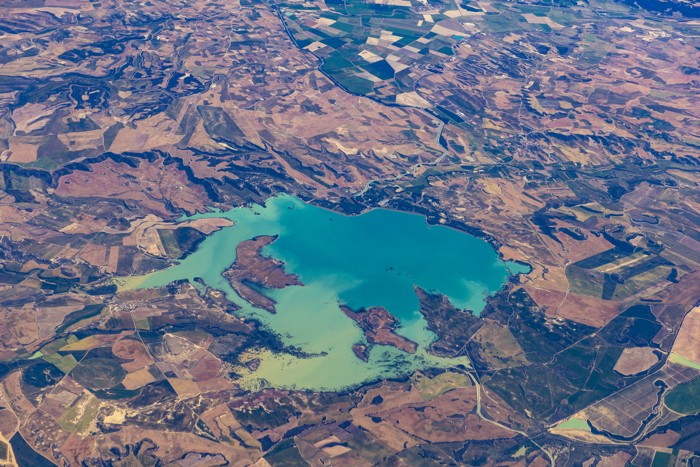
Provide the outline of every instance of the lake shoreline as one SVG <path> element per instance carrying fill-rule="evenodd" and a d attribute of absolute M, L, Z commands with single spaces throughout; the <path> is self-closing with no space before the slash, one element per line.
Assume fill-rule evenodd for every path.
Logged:
<path fill-rule="evenodd" d="M 216 231 L 201 243 L 199 249 L 171 267 L 143 276 L 120 280 L 120 289 L 161 287 L 178 280 L 188 280 L 199 288 L 206 287 L 223 292 L 229 301 L 240 308 L 235 315 L 256 321 L 281 337 L 285 345 L 297 347 L 310 358 L 275 353 L 262 349 L 253 357 L 261 361 L 252 371 L 241 369 L 244 383 L 253 388 L 266 380 L 271 387 L 329 391 L 360 386 L 375 381 L 405 376 L 420 369 L 471 365 L 467 357 L 439 357 L 427 351 L 436 338 L 421 312 L 414 286 L 443 294 L 459 308 L 479 313 L 486 306 L 487 298 L 502 289 L 515 274 L 522 273 L 516 263 L 504 262 L 488 241 L 446 225 L 429 223 L 422 214 L 383 208 L 370 209 L 358 215 L 351 215 L 307 203 L 296 197 L 281 193 L 262 204 L 188 216 L 188 220 L 219 217 L 233 221 L 233 225 Z M 223 274 L 236 261 L 238 245 L 262 235 L 276 237 L 259 252 L 283 264 L 287 273 L 297 275 L 301 284 L 261 290 L 275 305 L 277 314 L 261 309 L 237 292 Z M 396 319 L 397 342 L 402 338 L 417 343 L 414 351 L 370 342 L 357 323 L 342 313 L 341 304 L 356 309 L 383 307 Z M 353 349 L 355 344 L 369 344 L 367 360 L 358 358 Z"/>

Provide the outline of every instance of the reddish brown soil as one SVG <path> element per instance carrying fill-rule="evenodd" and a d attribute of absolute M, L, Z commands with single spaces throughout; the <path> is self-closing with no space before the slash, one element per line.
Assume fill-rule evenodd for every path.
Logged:
<path fill-rule="evenodd" d="M 546 309 L 546 314 L 551 317 L 558 317 L 571 320 L 595 327 L 602 327 L 620 313 L 620 306 L 618 302 L 614 301 L 604 300 L 598 298 L 572 293 L 568 293 L 557 290 L 550 290 L 528 286 L 524 286 L 527 292 L 539 306 Z"/>
<path fill-rule="evenodd" d="M 417 347 L 416 343 L 399 335 L 394 332 L 397 322 L 396 318 L 390 314 L 387 310 L 382 307 L 373 307 L 366 309 L 362 309 L 357 312 L 345 306 L 340 306 L 343 312 L 357 323 L 365 334 L 369 342 L 373 344 L 378 344 L 391 345 L 408 353 L 415 353 Z"/>
<path fill-rule="evenodd" d="M 361 343 L 357 343 L 352 346 L 353 353 L 354 353 L 356 357 L 365 362 L 367 362 L 369 357 L 368 353 L 368 349 L 366 345 Z"/>
<path fill-rule="evenodd" d="M 275 301 L 257 290 L 257 287 L 270 288 L 282 288 L 293 285 L 303 285 L 297 276 L 286 272 L 282 262 L 270 257 L 263 256 L 261 250 L 275 240 L 277 236 L 260 236 L 240 243 L 236 250 L 236 261 L 224 274 L 238 294 L 250 303 L 271 313 L 275 313 Z"/>
<path fill-rule="evenodd" d="M 452 442 L 470 440 L 482 440 L 513 437 L 514 433 L 482 420 L 477 414 L 473 413 L 476 402 L 476 391 L 474 387 L 455 389 L 428 403 L 419 403 L 407 404 L 401 407 L 373 414 L 387 421 L 394 424 L 405 432 L 430 442 Z"/>
<path fill-rule="evenodd" d="M 219 375 L 222 366 L 220 361 L 213 356 L 207 356 L 200 360 L 194 367 L 190 369 L 190 372 L 196 381 L 202 381 L 211 379 Z"/>

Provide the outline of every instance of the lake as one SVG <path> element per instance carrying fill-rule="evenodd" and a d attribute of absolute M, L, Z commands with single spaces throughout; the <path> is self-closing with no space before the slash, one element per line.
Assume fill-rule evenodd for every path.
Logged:
<path fill-rule="evenodd" d="M 207 286 L 219 290 L 240 307 L 239 316 L 253 318 L 281 336 L 284 343 L 298 348 L 313 356 L 305 358 L 263 351 L 253 355 L 261 361 L 256 371 L 243 370 L 242 385 L 252 389 L 262 386 L 315 390 L 340 390 L 380 379 L 402 377 L 422 368 L 469 365 L 468 358 L 442 358 L 429 354 L 426 349 L 435 338 L 419 311 L 419 301 L 413 290 L 414 285 L 446 295 L 456 307 L 480 313 L 488 296 L 502 287 L 509 275 L 527 272 L 527 267 L 501 260 L 491 246 L 483 240 L 447 227 L 428 225 L 423 216 L 383 209 L 376 209 L 357 216 L 347 216 L 307 204 L 292 196 L 283 195 L 268 199 L 264 206 L 241 207 L 225 212 L 211 212 L 186 218 L 219 217 L 230 219 L 235 224 L 210 235 L 192 254 L 172 267 L 143 276 L 128 278 L 120 288 L 157 288 L 176 280 L 201 278 Z M 256 308 L 239 297 L 221 273 L 235 261 L 237 243 L 261 235 L 278 235 L 278 239 L 264 249 L 263 253 L 284 261 L 287 272 L 297 274 L 304 285 L 264 291 L 277 302 L 277 314 Z M 383 306 L 399 320 L 398 333 L 418 343 L 416 354 L 408 354 L 391 346 L 379 345 L 372 346 L 367 363 L 361 360 L 352 351 L 353 344 L 366 341 L 358 325 L 340 310 L 339 303 L 354 308 Z"/>

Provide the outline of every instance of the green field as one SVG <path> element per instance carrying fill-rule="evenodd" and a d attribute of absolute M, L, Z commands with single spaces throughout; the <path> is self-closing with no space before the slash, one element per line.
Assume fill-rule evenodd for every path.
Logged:
<path fill-rule="evenodd" d="M 395 7 L 371 4 L 360 0 L 347 0 L 341 3 L 328 3 L 329 7 L 338 11 L 286 11 L 285 16 L 288 29 L 299 47 L 306 48 L 323 61 L 322 70 L 351 93 L 363 95 L 373 95 L 387 102 L 395 102 L 397 94 L 414 90 L 410 69 L 416 65 L 436 64 L 453 54 L 452 46 L 463 39 L 463 35 L 442 31 L 444 35 L 433 32 L 433 27 L 442 20 L 449 19 L 443 13 L 432 14 L 432 21 L 425 21 L 423 14 L 404 7 Z M 448 9 L 455 7 L 444 5 Z"/>
<path fill-rule="evenodd" d="M 669 391 L 664 400 L 667 407 L 682 414 L 693 414 L 700 411 L 700 378 L 696 377 L 696 378 L 680 385 Z"/>
<path fill-rule="evenodd" d="M 429 378 L 418 372 L 414 378 L 415 383 L 420 394 L 426 400 L 432 400 L 453 389 L 473 386 L 471 380 L 467 376 L 457 373 L 447 372 L 439 375 L 433 378 Z"/>
<path fill-rule="evenodd" d="M 652 461 L 651 467 L 666 467 L 673 464 L 671 462 L 673 457 L 671 453 L 668 453 L 657 451 L 654 456 L 653 463 Z"/>
<path fill-rule="evenodd" d="M 76 433 L 84 433 L 88 428 L 94 419 L 100 406 L 100 401 L 88 393 L 89 399 L 84 400 L 82 399 L 65 411 L 59 422 L 62 428 L 68 431 Z"/>
<path fill-rule="evenodd" d="M 67 374 L 73 370 L 78 363 L 74 356 L 70 355 L 62 356 L 57 353 L 53 354 L 47 355 L 42 358 L 47 362 L 53 364 L 63 372 Z"/>
<path fill-rule="evenodd" d="M 574 417 L 573 417 L 566 421 L 556 426 L 557 429 L 568 430 L 576 430 L 591 431 L 587 421 Z"/>

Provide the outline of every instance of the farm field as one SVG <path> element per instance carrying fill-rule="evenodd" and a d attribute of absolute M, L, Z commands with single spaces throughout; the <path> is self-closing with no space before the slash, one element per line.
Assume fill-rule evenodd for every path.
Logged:
<path fill-rule="evenodd" d="M 464 0 L 150 0 L 6 0 L 0 3 L 0 342 L 0 465 L 299 466 L 310 465 L 695 466 L 700 455 L 700 45 L 699 6 L 687 0 Z"/>

